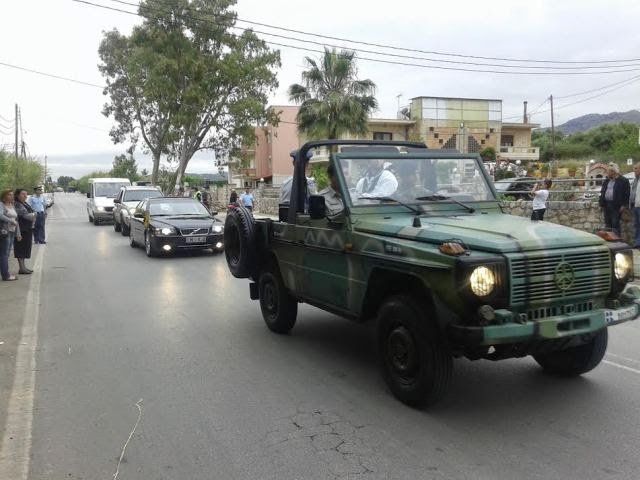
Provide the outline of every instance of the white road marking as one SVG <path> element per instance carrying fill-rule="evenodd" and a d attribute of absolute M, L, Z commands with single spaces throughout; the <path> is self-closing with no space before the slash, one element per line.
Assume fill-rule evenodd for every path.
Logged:
<path fill-rule="evenodd" d="M 0 479 L 23 480 L 28 480 L 30 459 L 35 379 L 36 366 L 37 332 L 39 317 L 40 291 L 42 275 L 44 248 L 38 248 L 37 252 L 27 298 L 20 341 L 17 348 L 15 374 L 7 411 L 6 426 L 0 449 Z"/>
<path fill-rule="evenodd" d="M 620 364 L 606 360 L 603 360 L 602 363 L 624 370 L 638 374 L 640 374 L 640 370 L 636 369 Z"/>
<path fill-rule="evenodd" d="M 615 354 L 607 352 L 606 355 L 612 357 L 632 363 L 640 365 L 640 361 L 639 360 L 635 360 L 631 358 Z"/>

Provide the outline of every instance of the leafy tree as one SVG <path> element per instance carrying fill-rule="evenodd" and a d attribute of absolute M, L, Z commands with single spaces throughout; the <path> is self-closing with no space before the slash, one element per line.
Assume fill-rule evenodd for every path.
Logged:
<path fill-rule="evenodd" d="M 0 189 L 4 189 L 9 188 L 13 189 L 18 188 L 24 188 L 30 190 L 36 185 L 42 183 L 43 173 L 43 167 L 39 162 L 31 158 L 17 158 L 4 150 L 0 150 Z"/>
<path fill-rule="evenodd" d="M 345 134 L 364 135 L 368 132 L 367 120 L 371 113 L 377 109 L 377 102 L 374 95 L 376 86 L 370 79 L 361 80 L 357 79 L 357 71 L 354 52 L 343 50 L 339 52 L 325 48 L 324 55 L 320 61 L 306 56 L 305 63 L 308 69 L 302 72 L 302 84 L 292 84 L 288 91 L 290 100 L 301 105 L 297 116 L 298 130 L 312 139 L 324 138 L 337 139 Z"/>
<path fill-rule="evenodd" d="M 116 31 L 106 34 L 100 49 L 101 70 L 108 81 L 107 92 L 111 97 L 111 103 L 105 109 L 105 114 L 112 115 L 118 124 L 111 133 L 114 140 L 121 141 L 128 137 L 134 143 L 139 132 L 154 158 L 152 181 L 157 182 L 160 155 L 165 154 L 178 161 L 176 182 L 181 184 L 188 162 L 198 150 L 232 151 L 238 145 L 249 143 L 254 139 L 254 123 L 274 120 L 266 111 L 268 96 L 278 86 L 274 69 L 280 65 L 279 53 L 271 50 L 250 30 L 238 35 L 233 33 L 237 15 L 231 9 L 236 0 L 146 0 L 140 3 L 139 13 L 146 18 L 127 38 Z"/>
<path fill-rule="evenodd" d="M 137 172 L 137 164 L 132 154 L 126 155 L 122 154 L 115 157 L 113 163 L 113 167 L 110 173 L 115 178 L 128 178 L 131 182 L 136 181 L 140 178 Z"/>
<path fill-rule="evenodd" d="M 91 178 L 107 177 L 111 177 L 111 172 L 99 171 L 94 171 L 78 179 L 75 186 L 80 192 L 85 193 L 89 190 L 88 184 L 88 180 Z"/>
<path fill-rule="evenodd" d="M 68 176 L 59 176 L 57 180 L 57 186 L 64 189 L 66 191 L 68 188 L 71 182 L 73 182 L 76 180 L 72 177 Z"/>
<path fill-rule="evenodd" d="M 143 169 L 142 170 L 140 174 L 143 177 L 147 177 L 149 174 L 147 169 L 145 168 Z"/>
<path fill-rule="evenodd" d="M 487 147 L 480 152 L 480 157 L 481 157 L 483 161 L 495 161 L 496 159 L 496 153 L 495 149 L 491 147 Z"/>

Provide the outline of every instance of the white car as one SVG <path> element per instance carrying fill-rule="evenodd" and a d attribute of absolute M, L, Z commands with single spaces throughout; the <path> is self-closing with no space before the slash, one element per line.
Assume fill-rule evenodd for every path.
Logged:
<path fill-rule="evenodd" d="M 114 207 L 114 201 L 123 186 L 131 186 L 131 182 L 125 178 L 91 178 L 89 181 L 89 189 L 87 193 L 87 210 L 89 221 L 97 225 L 102 221 L 112 221 L 112 214 Z"/>

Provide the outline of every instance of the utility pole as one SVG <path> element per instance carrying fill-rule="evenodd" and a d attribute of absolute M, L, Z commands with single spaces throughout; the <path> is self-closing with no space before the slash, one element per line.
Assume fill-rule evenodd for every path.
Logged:
<path fill-rule="evenodd" d="M 552 157 L 551 159 L 552 163 L 552 167 L 555 160 L 555 127 L 554 118 L 553 101 L 553 97 L 551 94 L 549 98 L 550 102 L 551 121 L 552 137 Z M 549 173 L 551 174 L 551 167 Z"/>
<path fill-rule="evenodd" d="M 18 105 L 16 102 L 15 107 L 15 119 L 14 117 L 15 123 L 15 142 L 14 149 L 16 161 L 17 161 L 18 157 L 18 135 L 19 129 L 18 131 L 19 115 Z"/>

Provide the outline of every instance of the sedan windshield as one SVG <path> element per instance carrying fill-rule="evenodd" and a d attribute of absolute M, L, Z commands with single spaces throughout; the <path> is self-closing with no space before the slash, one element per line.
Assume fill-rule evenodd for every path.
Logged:
<path fill-rule="evenodd" d="M 128 191 L 125 193 L 123 201 L 128 202 L 136 202 L 148 198 L 162 197 L 162 192 L 156 189 L 150 189 L 148 190 L 136 190 Z"/>
<path fill-rule="evenodd" d="M 162 198 L 150 202 L 149 209 L 150 215 L 163 216 L 175 216 L 188 215 L 209 216 L 209 212 L 207 210 L 201 203 L 194 199 Z"/>
<path fill-rule="evenodd" d="M 340 162 L 345 181 L 349 189 L 349 195 L 353 205 L 373 205 L 395 200 L 406 204 L 429 203 L 445 200 L 463 202 L 495 200 L 494 196 L 485 178 L 478 162 L 474 158 L 407 159 L 341 159 Z"/>

